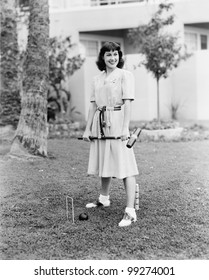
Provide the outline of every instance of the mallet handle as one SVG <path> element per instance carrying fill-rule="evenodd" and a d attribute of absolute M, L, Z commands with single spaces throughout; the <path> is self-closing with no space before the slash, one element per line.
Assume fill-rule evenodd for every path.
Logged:
<path fill-rule="evenodd" d="M 106 137 L 99 138 L 97 137 L 90 137 L 89 136 L 90 140 L 114 140 L 121 139 L 121 137 L 108 136 Z M 83 137 L 79 137 L 78 140 L 83 140 Z"/>

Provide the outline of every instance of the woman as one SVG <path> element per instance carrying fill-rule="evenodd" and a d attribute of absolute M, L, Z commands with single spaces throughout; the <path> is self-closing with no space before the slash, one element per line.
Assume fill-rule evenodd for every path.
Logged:
<path fill-rule="evenodd" d="M 108 207 L 110 204 L 109 194 L 111 178 L 116 178 L 123 179 L 127 198 L 125 212 L 123 218 L 119 224 L 120 227 L 131 225 L 132 222 L 136 222 L 137 218 L 134 206 L 135 196 L 135 190 L 136 182 L 135 177 L 138 173 L 138 170 L 133 150 L 126 147 L 127 140 L 129 136 L 129 126 L 131 110 L 131 103 L 134 99 L 134 79 L 132 73 L 122 69 L 124 63 L 121 50 L 119 45 L 113 42 L 106 42 L 101 49 L 97 61 L 97 65 L 101 73 L 94 78 L 93 83 L 92 92 L 86 128 L 82 138 L 86 141 L 90 141 L 90 137 L 97 137 L 102 139 L 91 141 L 89 159 L 88 174 L 98 175 L 101 179 L 101 188 L 99 197 L 97 202 L 89 203 L 85 206 L 88 208 L 101 206 Z M 115 137 L 121 139 L 113 140 L 102 140 L 106 137 Z"/>

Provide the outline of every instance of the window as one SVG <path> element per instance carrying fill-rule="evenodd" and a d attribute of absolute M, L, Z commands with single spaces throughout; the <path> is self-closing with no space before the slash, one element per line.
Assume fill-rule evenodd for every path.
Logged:
<path fill-rule="evenodd" d="M 208 49 L 208 40 L 207 35 L 200 35 L 200 45 L 202 50 L 207 49 Z"/>
<path fill-rule="evenodd" d="M 99 46 L 98 45 L 98 41 L 90 40 L 81 39 L 80 41 L 82 45 L 83 44 L 84 45 L 86 53 L 86 56 L 97 56 L 98 54 L 98 50 Z"/>
<path fill-rule="evenodd" d="M 85 54 L 88 58 L 89 56 L 93 57 L 97 57 L 99 53 L 100 48 L 104 45 L 105 42 L 110 41 L 117 42 L 120 46 L 123 52 L 124 47 L 123 44 L 123 39 L 118 37 L 97 35 L 91 34 L 80 34 L 80 42 L 85 49 Z"/>
<path fill-rule="evenodd" d="M 185 43 L 189 51 L 196 51 L 197 49 L 197 34 L 188 32 L 185 32 Z"/>
<path fill-rule="evenodd" d="M 102 46 L 108 41 L 102 41 L 101 43 L 101 47 Z M 120 42 L 115 42 L 120 46 L 121 48 L 121 43 Z"/>

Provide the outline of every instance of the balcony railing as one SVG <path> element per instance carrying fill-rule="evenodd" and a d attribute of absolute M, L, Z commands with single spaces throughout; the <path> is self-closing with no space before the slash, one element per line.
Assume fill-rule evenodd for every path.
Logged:
<path fill-rule="evenodd" d="M 126 4 L 133 3 L 144 2 L 148 0 L 91 0 L 90 2 L 91 6 L 95 6 L 108 5 L 115 5 Z"/>
<path fill-rule="evenodd" d="M 128 4 L 146 2 L 150 1 L 151 2 L 156 1 L 154 0 L 49 0 L 49 4 L 51 9 L 69 9 L 87 7 L 94 7 L 112 5 L 117 5 Z"/>
<path fill-rule="evenodd" d="M 158 3 L 162 0 L 49 0 L 49 5 L 51 9 L 60 10 L 67 10 L 84 8 L 101 7 L 107 7 L 111 5 L 113 8 L 113 6 L 127 4 L 125 5 L 131 4 L 154 3 Z M 192 0 L 172 0 L 172 2 L 190 1 Z"/>

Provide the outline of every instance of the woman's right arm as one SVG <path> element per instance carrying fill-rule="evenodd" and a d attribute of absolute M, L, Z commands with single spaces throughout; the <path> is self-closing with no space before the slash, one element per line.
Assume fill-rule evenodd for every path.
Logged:
<path fill-rule="evenodd" d="M 89 108 L 87 122 L 85 130 L 83 135 L 83 139 L 86 141 L 90 141 L 89 137 L 91 136 L 91 129 L 94 116 L 95 113 L 97 109 L 96 103 L 95 102 L 91 102 Z"/>

